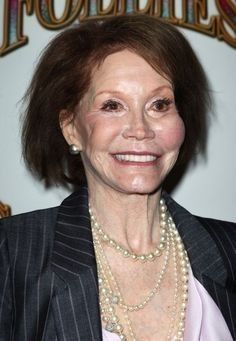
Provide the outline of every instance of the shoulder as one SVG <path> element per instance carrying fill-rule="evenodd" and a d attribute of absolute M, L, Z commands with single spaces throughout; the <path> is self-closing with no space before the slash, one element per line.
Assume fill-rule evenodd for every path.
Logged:
<path fill-rule="evenodd" d="M 194 236 L 194 238 L 199 237 L 195 232 L 196 230 L 199 231 L 199 227 L 202 226 L 204 235 L 211 235 L 213 239 L 222 239 L 222 235 L 226 240 L 233 240 L 234 243 L 236 243 L 236 223 L 211 218 L 207 218 L 193 215 L 183 207 L 177 203 L 164 191 L 163 196 L 166 201 L 169 210 L 174 220 L 178 226 L 182 235 L 186 235 L 186 234 Z"/>
<path fill-rule="evenodd" d="M 21 233 L 28 232 L 34 230 L 31 232 L 39 232 L 56 222 L 57 213 L 58 211 L 58 206 L 53 208 L 38 210 L 17 215 L 1 219 L 0 222 L 0 226 L 1 230 L 5 230 L 6 234 L 10 236 L 20 232 Z"/>
<path fill-rule="evenodd" d="M 222 257 L 230 278 L 235 281 L 236 273 L 236 223 L 232 222 L 224 221 L 216 219 L 199 217 L 196 217 L 209 234 L 214 241 L 218 248 Z"/>
<path fill-rule="evenodd" d="M 216 239 L 220 238 L 222 241 L 226 239 L 233 243 L 236 243 L 236 223 L 232 222 L 215 219 L 211 218 L 207 218 L 196 216 L 197 220 L 201 223 L 214 239 Z"/>
<path fill-rule="evenodd" d="M 8 252 L 10 258 L 10 262 L 19 262 L 23 262 L 30 258 L 32 259 L 39 259 L 38 255 L 43 254 L 41 253 L 47 254 L 51 253 L 53 242 L 54 241 L 55 227 L 57 217 L 58 207 L 45 209 L 17 215 L 11 217 L 0 219 L 0 244 L 4 245 Z"/>

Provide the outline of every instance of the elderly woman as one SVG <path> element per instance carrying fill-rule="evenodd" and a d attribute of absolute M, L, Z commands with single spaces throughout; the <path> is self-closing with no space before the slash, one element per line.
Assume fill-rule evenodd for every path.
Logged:
<path fill-rule="evenodd" d="M 116 17 L 106 20 L 90 21 L 64 31 L 51 42 L 42 56 L 27 94 L 28 105 L 23 128 L 24 155 L 30 169 L 49 185 L 53 183 L 64 185 L 71 184 L 78 189 L 58 207 L 33 212 L 1 220 L 0 340 L 143 340 L 229 341 L 236 337 L 235 270 L 235 224 L 193 216 L 180 206 L 163 190 L 163 183 L 174 166 L 186 162 L 204 145 L 206 114 L 210 102 L 206 77 L 194 53 L 182 34 L 169 24 L 154 18 L 136 15 Z"/>

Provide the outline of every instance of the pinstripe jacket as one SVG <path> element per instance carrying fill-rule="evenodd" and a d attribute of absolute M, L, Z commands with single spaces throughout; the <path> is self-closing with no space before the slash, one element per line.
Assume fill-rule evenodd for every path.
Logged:
<path fill-rule="evenodd" d="M 65 200 L 60 207 L 37 211 L 8 218 L 0 221 L 1 232 L 0 247 L 0 341 L 17 340 L 21 341 L 44 340 L 50 341 L 57 340 L 80 340 L 85 341 L 102 339 L 98 299 L 98 290 L 96 266 L 88 209 L 88 196 L 86 187 L 82 187 L 79 192 L 74 193 Z M 165 194 L 165 198 L 170 212 L 175 222 L 187 250 L 194 275 L 203 285 L 218 305 L 235 340 L 236 338 L 236 224 L 203 218 L 197 218 L 189 213 Z"/>

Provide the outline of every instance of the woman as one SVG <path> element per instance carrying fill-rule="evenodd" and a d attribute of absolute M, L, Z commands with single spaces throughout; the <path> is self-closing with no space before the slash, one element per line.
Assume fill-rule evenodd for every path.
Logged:
<path fill-rule="evenodd" d="M 193 51 L 182 35 L 172 26 L 154 18 L 139 15 L 118 17 L 103 21 L 92 21 L 64 31 L 50 43 L 42 56 L 27 94 L 28 105 L 23 128 L 24 155 L 30 169 L 48 184 L 74 185 L 80 189 L 64 200 L 60 207 L 25 214 L 2 220 L 2 236 L 0 332 L 1 340 L 183 340 L 232 340 L 235 336 L 235 255 L 233 245 L 235 238 L 235 224 L 195 217 L 177 204 L 162 189 L 167 176 L 176 164 L 184 164 L 193 157 L 197 149 L 204 149 L 206 114 L 210 102 L 206 77 Z"/>

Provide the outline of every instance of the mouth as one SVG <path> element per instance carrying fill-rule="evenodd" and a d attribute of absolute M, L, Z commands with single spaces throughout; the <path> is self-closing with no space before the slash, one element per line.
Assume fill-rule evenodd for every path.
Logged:
<path fill-rule="evenodd" d="M 126 152 L 124 153 L 119 153 L 111 155 L 116 159 L 114 160 L 116 160 L 122 163 L 128 164 L 132 164 L 149 165 L 154 164 L 155 162 L 159 157 L 159 156 L 154 154 L 148 153 L 138 153 Z"/>

